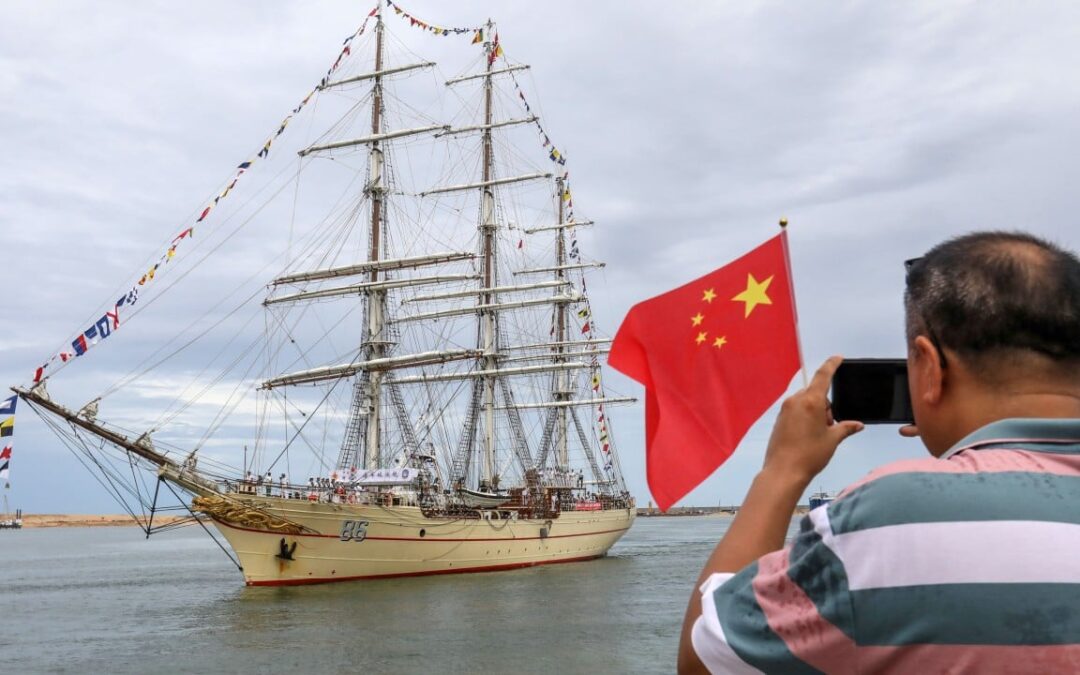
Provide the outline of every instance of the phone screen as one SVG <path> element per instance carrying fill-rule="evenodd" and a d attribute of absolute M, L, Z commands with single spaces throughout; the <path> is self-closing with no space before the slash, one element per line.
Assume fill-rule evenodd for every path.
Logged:
<path fill-rule="evenodd" d="M 845 359 L 835 373 L 832 383 L 832 414 L 837 421 L 854 420 L 869 424 L 910 424 L 914 422 L 907 377 L 907 364 L 905 359 Z"/>

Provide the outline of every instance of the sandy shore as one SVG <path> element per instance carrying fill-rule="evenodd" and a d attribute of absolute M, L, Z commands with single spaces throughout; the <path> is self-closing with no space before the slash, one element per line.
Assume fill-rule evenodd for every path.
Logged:
<path fill-rule="evenodd" d="M 126 526 L 136 525 L 135 521 L 127 514 L 98 515 L 67 514 L 23 514 L 23 528 L 64 527 Z M 159 515 L 154 518 L 154 525 L 162 525 L 182 519 L 180 516 L 169 516 Z"/>

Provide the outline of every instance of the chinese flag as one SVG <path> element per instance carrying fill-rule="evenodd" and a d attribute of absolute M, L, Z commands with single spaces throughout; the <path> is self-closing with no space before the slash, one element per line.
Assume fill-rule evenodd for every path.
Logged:
<path fill-rule="evenodd" d="M 659 507 L 665 511 L 708 477 L 729 457 L 754 422 L 784 393 L 801 364 L 785 231 L 757 248 L 716 271 L 631 308 L 612 343 L 608 364 L 646 386 L 646 444 L 648 485 Z"/>

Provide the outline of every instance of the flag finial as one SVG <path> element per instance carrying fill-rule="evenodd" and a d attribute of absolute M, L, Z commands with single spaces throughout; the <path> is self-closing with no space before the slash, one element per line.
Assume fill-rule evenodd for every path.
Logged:
<path fill-rule="evenodd" d="M 788 221 L 786 217 L 781 217 L 779 220 L 779 227 L 785 230 L 788 224 Z"/>

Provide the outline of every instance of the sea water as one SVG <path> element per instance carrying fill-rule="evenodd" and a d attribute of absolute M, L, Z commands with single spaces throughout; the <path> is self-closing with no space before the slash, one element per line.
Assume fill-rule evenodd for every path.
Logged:
<path fill-rule="evenodd" d="M 0 673 L 74 672 L 157 673 L 277 672 L 281 673 L 672 673 L 685 603 L 706 558 L 731 522 L 727 516 L 641 518 L 604 559 L 503 572 L 361 581 L 302 587 L 248 588 L 240 573 L 200 527 L 192 526 L 146 539 L 135 527 L 64 528 L 0 531 Z"/>

